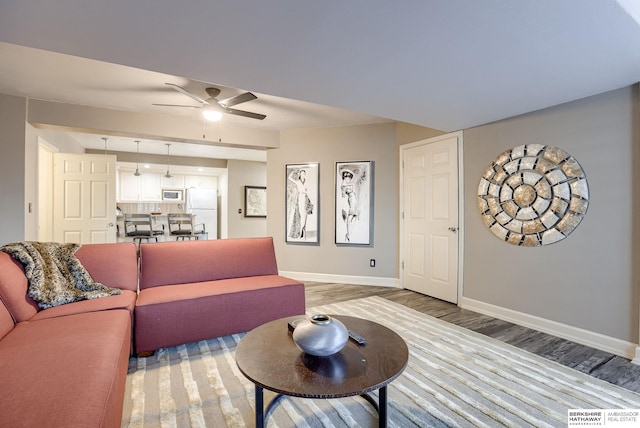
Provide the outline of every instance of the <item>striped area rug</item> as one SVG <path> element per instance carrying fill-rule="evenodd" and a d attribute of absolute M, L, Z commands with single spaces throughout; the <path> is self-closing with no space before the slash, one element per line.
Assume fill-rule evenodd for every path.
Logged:
<path fill-rule="evenodd" d="M 404 338 L 410 349 L 409 365 L 402 375 L 388 386 L 390 427 L 493 427 L 500 426 L 567 427 L 567 409 L 640 408 L 640 395 L 547 360 L 496 340 L 445 322 L 378 297 L 370 297 L 313 308 L 307 312 L 341 314 L 374 320 L 394 330 Z M 122 427 L 254 427 L 254 386 L 238 371 L 234 357 L 235 347 L 244 335 L 240 334 L 159 350 L 152 358 L 131 358 L 127 380 Z M 290 398 L 282 400 L 269 419 L 267 426 L 271 428 L 302 427 L 358 427 L 377 426 L 377 414 L 364 399 L 356 398 L 321 400 Z M 273 396 L 265 390 L 265 403 Z"/>

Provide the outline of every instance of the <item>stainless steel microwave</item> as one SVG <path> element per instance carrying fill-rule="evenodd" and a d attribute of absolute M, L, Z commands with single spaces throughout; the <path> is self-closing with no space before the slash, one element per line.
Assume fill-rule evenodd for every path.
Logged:
<path fill-rule="evenodd" d="M 163 189 L 162 192 L 162 200 L 165 201 L 174 201 L 176 202 L 183 201 L 183 190 L 171 190 Z"/>

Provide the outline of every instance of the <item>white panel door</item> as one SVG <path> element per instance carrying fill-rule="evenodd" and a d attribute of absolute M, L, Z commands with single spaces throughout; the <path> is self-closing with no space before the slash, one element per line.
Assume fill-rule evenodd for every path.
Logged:
<path fill-rule="evenodd" d="M 53 241 L 53 184 L 52 180 L 53 174 L 53 150 L 50 149 L 44 140 L 39 137 L 38 140 L 38 225 L 38 240 L 44 242 Z"/>
<path fill-rule="evenodd" d="M 54 156 L 54 206 L 53 235 L 54 241 L 63 243 L 74 242 L 82 244 L 116 242 L 116 157 L 111 155 L 96 155 L 57 153 Z"/>
<path fill-rule="evenodd" d="M 403 179 L 402 236 L 403 243 L 402 254 L 402 287 L 457 304 L 458 292 L 458 135 L 453 135 L 442 138 L 431 139 L 402 150 Z"/>

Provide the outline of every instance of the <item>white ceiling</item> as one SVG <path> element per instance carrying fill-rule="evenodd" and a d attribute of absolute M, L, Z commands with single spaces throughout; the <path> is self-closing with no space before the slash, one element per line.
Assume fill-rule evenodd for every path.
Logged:
<path fill-rule="evenodd" d="M 0 53 L 0 93 L 140 112 L 156 112 L 161 108 L 167 114 L 194 114 L 194 110 L 156 107 L 151 103 L 182 104 L 191 100 L 164 85 L 169 80 L 205 97 L 204 88 L 211 85 L 223 87 L 222 99 L 250 90 L 259 98 L 235 107 L 268 115 L 264 121 L 225 116 L 226 120 L 271 130 L 345 125 L 397 120 L 447 131 L 463 129 L 626 86 L 640 81 L 640 26 L 637 0 L 407 0 L 399 3 L 386 0 L 354 0 L 346 2 L 325 2 L 293 0 L 227 2 L 154 0 L 128 1 L 70 0 L 24 2 L 0 2 Z M 51 52 L 34 51 L 26 46 Z"/>
<path fill-rule="evenodd" d="M 206 99 L 206 87 L 213 86 L 222 89 L 218 99 L 223 100 L 247 91 L 134 68 L 48 51 L 0 42 L 0 93 L 38 99 L 136 112 L 155 113 L 200 118 L 200 110 L 192 108 L 153 106 L 154 103 L 199 106 L 197 102 L 167 86 L 167 82 L 177 84 L 196 95 Z M 236 105 L 232 108 L 266 114 L 267 118 L 259 120 L 225 114 L 222 123 L 206 123 L 207 129 L 215 129 L 229 123 L 261 129 L 277 131 L 298 128 L 313 128 L 386 122 L 390 120 L 347 110 L 253 92 L 259 99 Z M 266 155 L 262 150 L 242 149 L 230 147 L 176 142 L 171 146 L 171 153 L 179 156 L 266 161 Z M 103 134 L 64 132 L 85 148 L 100 150 L 104 148 Z M 108 135 L 107 146 L 110 151 L 135 151 L 135 138 Z M 166 141 L 143 139 L 140 144 L 140 153 L 166 154 Z"/>

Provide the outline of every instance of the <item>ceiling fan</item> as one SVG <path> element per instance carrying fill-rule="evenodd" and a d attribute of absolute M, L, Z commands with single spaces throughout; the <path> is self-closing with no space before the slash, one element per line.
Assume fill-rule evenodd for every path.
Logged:
<path fill-rule="evenodd" d="M 263 120 L 266 115 L 231 108 L 232 106 L 253 100 L 258 98 L 251 92 L 246 92 L 237 96 L 222 100 L 216 98 L 221 92 L 219 88 L 211 87 L 205 88 L 209 97 L 204 99 L 173 83 L 165 83 L 166 85 L 200 103 L 202 105 L 196 106 L 165 104 L 152 104 L 158 106 L 196 108 L 203 109 L 203 115 L 207 118 L 207 113 L 211 112 L 213 114 L 218 113 L 224 113 L 256 119 Z"/>

